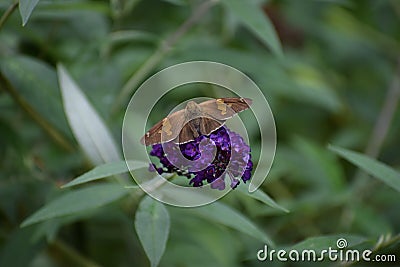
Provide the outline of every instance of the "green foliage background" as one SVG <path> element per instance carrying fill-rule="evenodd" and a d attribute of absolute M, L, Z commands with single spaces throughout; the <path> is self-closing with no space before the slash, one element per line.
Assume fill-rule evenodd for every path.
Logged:
<path fill-rule="evenodd" d="M 0 266 L 264 266 L 271 263 L 257 261 L 256 254 L 266 243 L 277 248 L 298 249 L 335 247 L 337 238 L 346 238 L 351 248 L 370 249 L 376 254 L 395 254 L 398 261 L 384 266 L 398 266 L 400 261 L 400 173 L 400 114 L 398 106 L 400 95 L 400 2 L 396 0 L 278 0 L 274 1 L 252 0 L 197 1 L 193 0 L 112 0 L 108 1 L 2 0 L 0 7 Z M 276 157 L 271 172 L 257 194 L 249 195 L 243 188 L 234 191 L 217 203 L 200 208 L 186 209 L 167 206 L 145 197 L 132 180 L 120 174 L 128 171 L 121 161 L 121 126 L 125 108 L 130 96 L 146 78 L 165 67 L 191 60 L 208 60 L 228 64 L 244 72 L 256 82 L 268 100 L 275 117 L 278 140 Z M 93 139 L 95 144 L 116 150 L 107 159 L 89 153 L 70 118 L 84 115 L 93 120 L 88 127 L 108 134 Z M 194 96 L 221 97 L 214 87 L 193 88 L 192 95 L 170 94 L 156 106 L 160 112 L 151 118 L 154 123 L 181 101 Z M 73 78 L 85 98 L 72 112 L 65 109 L 66 103 L 77 104 L 66 96 L 69 88 L 63 88 L 61 77 Z M 251 116 L 242 114 L 247 123 L 253 154 L 259 154 L 256 125 Z M 312 263 L 274 262 L 274 266 L 308 266 Z M 79 186 L 60 188 L 64 184 L 79 176 Z M 92 105 L 90 113 L 79 115 L 79 105 Z M 113 176 L 132 185 L 129 189 L 122 187 Z M 331 262 L 318 262 L 314 266 L 331 266 Z M 363 262 L 354 266 L 376 266 Z"/>

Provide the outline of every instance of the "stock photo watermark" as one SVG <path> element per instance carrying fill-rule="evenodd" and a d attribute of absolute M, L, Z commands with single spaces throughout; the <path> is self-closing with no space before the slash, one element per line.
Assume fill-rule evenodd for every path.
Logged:
<path fill-rule="evenodd" d="M 366 250 L 348 249 L 348 241 L 344 238 L 339 238 L 336 242 L 336 247 L 328 247 L 320 251 L 317 251 L 313 249 L 307 249 L 301 250 L 293 249 L 287 250 L 281 249 L 277 250 L 273 249 L 269 249 L 267 245 L 263 245 L 265 246 L 257 252 L 257 260 L 264 262 L 271 262 L 276 261 L 285 262 L 289 261 L 294 262 L 315 262 L 330 261 L 334 262 L 338 261 L 343 262 L 358 262 L 362 261 L 369 262 L 397 262 L 396 255 L 392 254 L 374 254 L 372 250 L 364 249 Z"/>

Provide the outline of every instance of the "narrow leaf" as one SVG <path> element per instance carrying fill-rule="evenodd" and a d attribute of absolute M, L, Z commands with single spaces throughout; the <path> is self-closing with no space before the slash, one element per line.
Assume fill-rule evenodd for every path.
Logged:
<path fill-rule="evenodd" d="M 168 212 L 162 203 L 147 196 L 140 203 L 135 216 L 135 227 L 137 234 L 146 254 L 150 261 L 152 267 L 154 267 L 158 265 L 165 249 L 170 229 L 170 218 Z"/>
<path fill-rule="evenodd" d="M 390 167 L 386 165 L 363 154 L 349 150 L 334 146 L 329 146 L 329 149 L 357 166 L 363 170 L 367 173 L 379 179 L 389 186 L 396 190 L 400 192 L 400 174 Z"/>
<path fill-rule="evenodd" d="M 265 13 L 264 15 L 261 7 L 256 6 L 256 4 L 251 1 L 241 0 L 222 0 L 222 2 L 241 22 L 261 39 L 276 55 L 281 56 L 283 55 L 281 45 L 277 35 L 271 22 Z"/>
<path fill-rule="evenodd" d="M 250 197 L 260 201 L 267 205 L 268 205 L 273 208 L 283 211 L 287 213 L 290 211 L 279 205 L 267 194 L 260 189 L 258 189 L 255 191 L 251 193 L 248 191 L 246 187 L 242 186 L 238 186 L 238 191 Z"/>
<path fill-rule="evenodd" d="M 128 190 L 117 184 L 103 184 L 101 185 L 95 185 L 85 188 L 66 192 L 61 195 L 47 204 L 25 220 L 20 226 L 23 227 L 42 221 L 63 216 L 94 209 L 103 206 L 116 200 L 128 193 Z"/>
<path fill-rule="evenodd" d="M 306 177 L 315 184 L 319 191 L 330 190 L 338 192 L 342 190 L 345 186 L 345 176 L 337 157 L 323 147 L 310 140 L 296 136 L 295 136 L 293 144 L 296 150 L 300 152 L 301 164 L 299 171 Z"/>
<path fill-rule="evenodd" d="M 91 170 L 85 173 L 66 184 L 61 187 L 63 188 L 81 184 L 100 179 L 119 174 L 125 173 L 129 171 L 126 161 L 118 161 L 116 162 L 112 162 L 97 166 Z M 128 165 L 134 167 L 130 170 L 148 167 L 148 163 L 139 161 L 131 161 Z"/>
<path fill-rule="evenodd" d="M 76 83 L 72 79 L 65 68 L 61 64 L 58 67 L 58 76 L 63 100 L 64 108 L 68 121 L 76 139 L 93 164 L 98 165 L 105 162 L 116 161 L 121 160 L 120 154 L 111 134 L 103 121 L 89 102 L 86 97 Z"/>
<path fill-rule="evenodd" d="M 19 0 L 19 9 L 20 15 L 22 19 L 22 25 L 25 26 L 29 19 L 33 10 L 36 6 L 38 4 L 39 0 Z"/>
<path fill-rule="evenodd" d="M 204 206 L 192 209 L 194 213 L 209 220 L 217 222 L 233 228 L 247 234 L 272 246 L 274 246 L 273 242 L 267 234 L 262 231 L 246 217 L 235 210 L 225 205 L 218 202 L 214 202 L 214 203 Z"/>

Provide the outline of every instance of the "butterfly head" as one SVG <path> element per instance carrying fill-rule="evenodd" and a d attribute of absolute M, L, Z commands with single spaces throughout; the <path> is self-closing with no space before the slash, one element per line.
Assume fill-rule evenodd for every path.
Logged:
<path fill-rule="evenodd" d="M 200 105 L 193 101 L 189 101 L 186 106 L 185 111 L 185 118 L 189 119 L 198 118 L 196 117 L 201 117 L 203 112 L 202 113 L 202 109 Z"/>

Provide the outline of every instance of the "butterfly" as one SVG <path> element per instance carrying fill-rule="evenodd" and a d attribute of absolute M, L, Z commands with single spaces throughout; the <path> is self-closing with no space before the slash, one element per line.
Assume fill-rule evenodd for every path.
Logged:
<path fill-rule="evenodd" d="M 234 97 L 230 98 L 221 98 L 208 100 L 200 103 L 199 104 L 193 101 L 189 101 L 184 109 L 174 112 L 154 125 L 141 139 L 141 143 L 147 146 L 150 145 L 174 141 L 174 143 L 181 144 L 189 142 L 201 135 L 208 135 L 217 129 L 223 126 L 226 120 L 230 118 L 236 114 L 249 108 L 252 102 L 252 100 L 248 98 L 241 98 Z"/>

